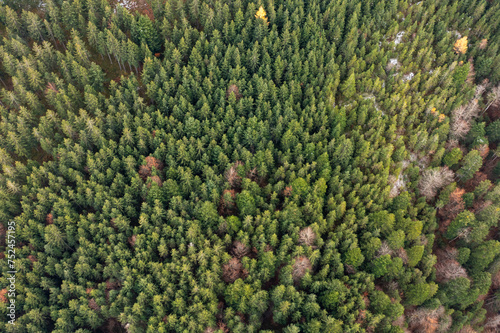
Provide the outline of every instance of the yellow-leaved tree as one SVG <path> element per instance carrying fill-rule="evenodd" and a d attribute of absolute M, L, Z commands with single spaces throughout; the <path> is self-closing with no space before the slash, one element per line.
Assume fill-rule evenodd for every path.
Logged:
<path fill-rule="evenodd" d="M 255 16 L 256 18 L 264 20 L 268 25 L 270 23 L 267 20 L 267 14 L 263 7 L 261 5 L 259 9 L 256 13 Z"/>
<path fill-rule="evenodd" d="M 454 45 L 454 51 L 457 53 L 465 54 L 467 50 L 468 46 L 468 38 L 469 37 L 465 36 L 456 41 Z"/>

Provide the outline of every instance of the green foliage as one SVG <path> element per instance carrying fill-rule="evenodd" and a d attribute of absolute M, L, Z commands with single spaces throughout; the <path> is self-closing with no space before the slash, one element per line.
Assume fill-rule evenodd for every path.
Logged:
<path fill-rule="evenodd" d="M 424 252 L 424 246 L 418 245 L 417 245 L 407 250 L 408 260 L 408 265 L 409 267 L 413 267 L 417 265 L 420 261 Z"/>
<path fill-rule="evenodd" d="M 477 171 L 481 168 L 483 160 L 477 150 L 471 150 L 463 159 L 461 168 L 457 172 L 458 176 L 465 181 L 471 179 Z"/>
<path fill-rule="evenodd" d="M 405 235 L 404 231 L 400 230 L 395 230 L 388 236 L 387 241 L 389 246 L 394 250 L 404 247 Z"/>
<path fill-rule="evenodd" d="M 460 87 L 464 84 L 467 77 L 469 73 L 470 68 L 470 64 L 468 62 L 461 65 L 457 66 L 453 74 L 453 82 L 456 87 Z"/>
<path fill-rule="evenodd" d="M 132 21 L 131 29 L 132 39 L 138 44 L 145 43 L 149 48 L 153 52 L 158 52 L 162 47 L 158 33 L 154 26 L 152 21 L 147 17 L 143 15 L 138 15 L 135 20 Z"/>
<path fill-rule="evenodd" d="M 405 292 L 406 302 L 411 305 L 419 305 L 423 303 L 428 299 L 429 299 L 436 293 L 437 289 L 437 285 L 433 283 L 427 284 L 429 283 L 415 283 L 417 284 L 408 285 Z"/>
<path fill-rule="evenodd" d="M 493 122 L 489 124 L 486 128 L 486 133 L 490 142 L 500 143 L 500 119 L 498 119 Z"/>
<path fill-rule="evenodd" d="M 466 247 L 463 247 L 458 250 L 457 261 L 462 265 L 464 265 L 468 260 L 469 259 L 471 250 L 470 249 Z"/>
<path fill-rule="evenodd" d="M 469 228 L 475 224 L 475 214 L 467 210 L 458 215 L 449 225 L 445 236 L 449 239 L 453 239 L 457 237 L 465 237 L 465 228 Z"/>
<path fill-rule="evenodd" d="M 443 163 L 449 167 L 451 167 L 456 164 L 462 159 L 463 155 L 461 150 L 459 149 L 461 148 L 454 148 L 444 156 Z"/>
<path fill-rule="evenodd" d="M 478 273 L 485 270 L 493 260 L 500 252 L 500 243 L 495 240 L 490 240 L 481 244 L 475 248 L 471 249 L 471 253 L 467 265 L 471 270 L 473 272 Z"/>
<path fill-rule="evenodd" d="M 356 267 L 360 266 L 363 262 L 364 261 L 364 257 L 361 252 L 361 249 L 358 247 L 351 247 L 346 253 L 344 259 L 345 264 L 350 265 Z"/>
<path fill-rule="evenodd" d="M 375 277 L 378 278 L 383 276 L 389 272 L 389 267 L 392 263 L 390 255 L 386 254 L 377 258 L 372 261 L 372 271 Z"/>
<path fill-rule="evenodd" d="M 237 216 L 230 216 L 225 220 L 227 221 L 228 229 L 233 233 L 237 233 L 241 228 L 242 224 L 240 220 Z"/>
<path fill-rule="evenodd" d="M 244 217 L 248 215 L 252 215 L 255 213 L 256 209 L 255 200 L 254 198 L 249 191 L 244 190 L 240 193 L 237 196 L 236 202 L 240 213 L 240 216 Z"/>
<path fill-rule="evenodd" d="M 214 330 L 236 332 L 403 332 L 393 321 L 413 305 L 442 310 L 440 300 L 453 317 L 453 332 L 465 325 L 481 326 L 485 315 L 477 296 L 487 292 L 498 260 L 497 242 L 487 239 L 500 219 L 500 186 L 491 188 L 489 181 L 467 183 L 481 167 L 484 144 L 491 143 L 484 170 L 492 184 L 496 182 L 489 171 L 498 157 L 494 149 L 499 137 L 494 105 L 481 113 L 495 98 L 494 88 L 500 79 L 498 27 L 499 8 L 494 1 L 425 1 L 418 5 L 400 1 L 251 2 L 247 1 L 145 1 L 132 10 L 112 1 L 8 1 L 0 5 L 0 214 L 4 234 L 10 221 L 16 222 L 16 327 L 0 322 L 0 332 L 98 332 L 125 329 L 130 332 L 209 332 Z M 455 257 L 466 269 L 472 283 L 457 279 L 441 283 L 437 297 L 437 249 L 447 244 L 440 235 L 444 229 L 458 251 Z M 426 169 L 445 165 L 457 171 L 456 183 L 433 179 L 438 199 L 419 197 Z M 467 56 L 453 53 L 454 31 L 463 34 L 470 29 Z M 464 205 L 449 198 L 457 187 L 469 190 L 463 197 Z M 0 239 L 0 252 L 8 256 L 9 244 Z M 458 139 L 459 148 L 448 151 L 449 139 Z M 475 218 L 464 216 L 463 207 L 474 209 Z M 483 92 L 478 86 L 486 77 L 490 83 Z M 0 270 L 9 271 L 8 260 L 1 260 Z M 470 64 L 457 61 L 473 58 L 475 78 Z M 447 314 L 438 321 L 445 327 Z"/>
<path fill-rule="evenodd" d="M 370 226 L 374 229 L 378 229 L 383 233 L 387 233 L 393 229 L 395 221 L 395 215 L 384 210 L 379 212 L 374 213 L 369 216 L 369 220 Z"/>

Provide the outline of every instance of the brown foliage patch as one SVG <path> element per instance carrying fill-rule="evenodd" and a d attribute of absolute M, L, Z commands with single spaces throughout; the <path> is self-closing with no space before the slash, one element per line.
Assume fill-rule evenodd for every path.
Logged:
<path fill-rule="evenodd" d="M 500 288 L 500 271 L 497 272 L 497 273 L 492 276 L 492 287 L 493 289 L 497 289 Z"/>
<path fill-rule="evenodd" d="M 162 185 L 162 181 L 159 176 L 153 176 L 148 178 L 152 181 L 147 183 L 147 187 L 150 188 L 152 186 L 152 182 L 155 182 L 160 188 Z"/>
<path fill-rule="evenodd" d="M 467 193 L 468 192 L 473 192 L 476 187 L 477 186 L 483 181 L 488 179 L 487 175 L 484 173 L 480 171 L 474 175 L 474 177 L 466 182 L 464 187 Z"/>
<path fill-rule="evenodd" d="M 312 269 L 312 266 L 309 259 L 304 256 L 300 256 L 296 258 L 292 267 L 292 276 L 295 282 L 298 282 L 306 273 Z"/>
<path fill-rule="evenodd" d="M 236 195 L 236 191 L 233 189 L 229 190 L 224 190 L 221 197 L 218 211 L 220 215 L 225 216 L 236 215 L 237 211 L 237 208 L 235 203 Z"/>
<path fill-rule="evenodd" d="M 225 323 L 221 321 L 218 321 L 217 324 L 218 329 L 225 333 L 226 333 L 230 332 Z"/>
<path fill-rule="evenodd" d="M 6 230 L 5 226 L 1 223 L 0 224 L 0 246 L 1 246 L 5 245 L 6 241 L 5 237 L 6 235 Z"/>
<path fill-rule="evenodd" d="M 144 0 L 112 0 L 112 2 L 116 4 L 118 3 L 122 5 L 131 12 L 136 12 L 143 15 L 147 16 L 150 20 L 154 21 L 155 20 L 153 11 L 148 1 Z"/>
<path fill-rule="evenodd" d="M 222 279 L 227 283 L 232 283 L 238 279 L 238 278 L 242 278 L 244 279 L 248 274 L 248 273 L 243 267 L 239 259 L 234 257 L 230 259 L 228 263 L 223 265 L 223 274 Z"/>
<path fill-rule="evenodd" d="M 29 255 L 28 258 L 33 264 L 35 262 L 38 261 L 34 255 Z"/>
<path fill-rule="evenodd" d="M 96 301 L 93 298 L 89 300 L 88 303 L 89 308 L 90 308 L 95 311 L 99 311 L 100 309 L 100 308 Z"/>
<path fill-rule="evenodd" d="M 53 216 L 50 212 L 48 215 L 47 213 L 46 220 L 46 224 L 48 225 L 53 224 Z"/>
<path fill-rule="evenodd" d="M 465 209 L 465 204 L 463 199 L 463 195 L 467 192 L 465 190 L 460 188 L 456 188 L 450 195 L 449 199 L 449 203 L 439 210 L 440 216 L 444 218 L 453 220 L 457 215 Z"/>
<path fill-rule="evenodd" d="M 163 168 L 163 163 L 155 157 L 149 156 L 145 158 L 146 164 L 149 168 L 155 167 L 158 170 L 162 170 Z"/>
<path fill-rule="evenodd" d="M 488 40 L 486 39 L 482 39 L 480 45 L 479 44 L 479 49 L 484 50 L 488 44 Z"/>
<path fill-rule="evenodd" d="M 114 333 L 126 333 L 126 331 L 124 328 L 116 318 L 108 318 L 106 322 L 98 329 L 99 332 Z"/>
<path fill-rule="evenodd" d="M 287 186 L 283 191 L 283 195 L 286 197 L 290 197 L 292 194 L 292 188 L 291 186 Z"/>
<path fill-rule="evenodd" d="M 163 168 L 163 163 L 159 160 L 154 157 L 150 156 L 149 156 L 145 158 L 145 160 L 146 164 L 139 167 L 139 175 L 145 182 L 147 178 L 151 176 L 152 171 L 153 167 L 160 172 Z"/>
<path fill-rule="evenodd" d="M 234 84 L 233 84 L 229 86 L 226 91 L 226 97 L 228 100 L 230 96 L 233 92 L 237 101 L 238 100 L 243 96 L 239 93 L 239 87 Z"/>
<path fill-rule="evenodd" d="M 132 247 L 135 246 L 137 236 L 136 238 L 136 235 L 132 235 L 132 236 L 128 238 L 128 241 L 129 243 Z"/>
<path fill-rule="evenodd" d="M 56 93 L 59 93 L 58 89 L 56 88 L 55 84 L 54 84 L 50 82 L 47 85 L 46 89 L 46 93 L 50 91 L 52 91 Z"/>
<path fill-rule="evenodd" d="M 249 247 L 248 247 L 239 241 L 235 241 L 232 246 L 231 251 L 230 251 L 233 256 L 239 259 L 240 259 L 243 257 L 248 255 L 250 250 Z"/>

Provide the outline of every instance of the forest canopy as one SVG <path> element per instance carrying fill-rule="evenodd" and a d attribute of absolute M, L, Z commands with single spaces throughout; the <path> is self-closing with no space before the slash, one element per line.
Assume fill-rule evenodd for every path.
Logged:
<path fill-rule="evenodd" d="M 5 0 L 0 3 L 0 290 L 0 332 L 221 332 L 497 332 L 500 328 L 500 49 L 500 2 L 485 0 L 266 0 L 255 2 L 243 0 Z M 15 296 L 9 296 L 10 272 L 15 267 Z M 9 303 L 15 298 L 15 325 L 9 323 Z"/>

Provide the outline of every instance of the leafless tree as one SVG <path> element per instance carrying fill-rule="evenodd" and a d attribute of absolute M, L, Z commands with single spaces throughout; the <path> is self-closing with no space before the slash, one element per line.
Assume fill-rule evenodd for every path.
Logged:
<path fill-rule="evenodd" d="M 438 262 L 435 266 L 436 270 L 436 278 L 439 280 L 444 282 L 455 279 L 459 277 L 463 277 L 467 278 L 468 276 L 466 270 L 462 267 L 458 261 L 451 259 L 446 260 L 442 260 Z"/>
<path fill-rule="evenodd" d="M 308 271 L 312 269 L 312 266 L 309 259 L 308 258 L 304 256 L 300 256 L 300 257 L 295 258 L 294 265 L 293 263 L 292 275 L 295 282 L 298 282 L 307 272 Z"/>
<path fill-rule="evenodd" d="M 316 237 L 316 235 L 311 227 L 306 227 L 299 232 L 299 241 L 298 239 L 299 244 L 304 245 L 311 246 L 314 244 Z"/>
<path fill-rule="evenodd" d="M 492 88 L 487 97 L 488 97 L 488 103 L 482 113 L 486 112 L 491 105 L 496 102 L 500 100 L 500 83 L 499 85 L 493 88 Z"/>
<path fill-rule="evenodd" d="M 390 255 L 394 254 L 393 253 L 393 251 L 385 240 L 381 244 L 380 248 L 377 251 L 377 257 L 378 257 L 389 254 Z"/>
<path fill-rule="evenodd" d="M 495 316 L 488 319 L 485 324 L 485 328 L 500 328 L 500 314 L 495 315 Z"/>
<path fill-rule="evenodd" d="M 420 308 L 415 310 L 409 315 L 408 320 L 409 328 L 411 332 L 416 333 L 439 332 L 447 332 L 447 331 L 451 325 L 451 317 L 445 315 L 445 308 L 442 306 L 436 309 L 432 309 Z"/>
<path fill-rule="evenodd" d="M 243 165 L 243 163 L 239 161 L 238 161 L 234 164 L 226 171 L 225 176 L 226 180 L 228 181 L 232 188 L 239 188 L 241 185 L 241 178 L 238 174 L 237 169 L 238 166 Z"/>
<path fill-rule="evenodd" d="M 446 167 L 439 168 L 429 169 L 423 172 L 419 185 L 420 192 L 428 199 L 432 198 L 437 195 L 437 190 L 451 183 L 454 177 L 454 173 Z"/>
<path fill-rule="evenodd" d="M 458 139 L 464 137 L 468 132 L 470 128 L 470 122 L 472 118 L 477 117 L 479 109 L 478 104 L 478 99 L 473 99 L 469 104 L 461 106 L 456 109 L 452 111 L 451 132 L 454 138 Z"/>

